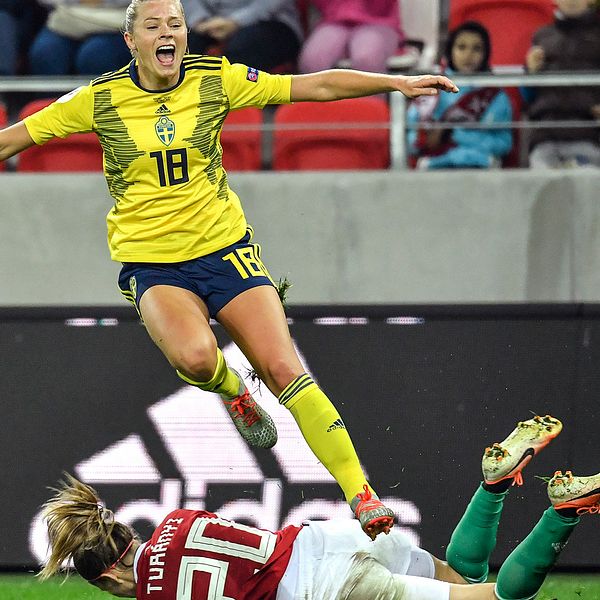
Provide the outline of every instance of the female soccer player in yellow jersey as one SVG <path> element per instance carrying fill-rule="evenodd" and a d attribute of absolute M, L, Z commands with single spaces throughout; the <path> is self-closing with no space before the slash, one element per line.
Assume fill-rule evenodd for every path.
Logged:
<path fill-rule="evenodd" d="M 134 58 L 130 64 L 64 96 L 48 107 L 0 132 L 0 157 L 1 161 L 35 144 L 78 132 L 96 132 L 104 151 L 104 172 L 114 204 L 107 217 L 108 241 L 112 259 L 124 264 L 118 281 L 123 294 L 136 305 L 150 335 L 183 380 L 197 387 L 220 395 L 243 438 L 254 446 L 271 447 L 278 438 L 271 418 L 255 403 L 239 375 L 227 366 L 209 324 L 209 316 L 218 320 L 248 359 L 266 385 L 292 413 L 312 451 L 337 480 L 365 532 L 372 538 L 393 526 L 393 514 L 369 488 L 349 436 L 335 407 L 302 367 L 291 340 L 280 299 L 252 239 L 237 195 L 231 190 L 221 161 L 220 132 L 229 109 L 304 101 L 325 101 L 398 91 L 409 97 L 458 91 L 446 76 L 395 76 L 344 70 L 334 70 L 295 76 L 272 75 L 217 57 L 186 55 L 187 28 L 180 0 L 132 0 L 126 11 L 124 39 Z"/>

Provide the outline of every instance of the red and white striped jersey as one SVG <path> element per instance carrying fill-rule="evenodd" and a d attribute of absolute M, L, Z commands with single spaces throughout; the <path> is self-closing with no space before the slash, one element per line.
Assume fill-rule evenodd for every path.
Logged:
<path fill-rule="evenodd" d="M 278 585 L 289 563 L 293 543 L 302 527 L 290 526 L 276 533 L 244 525 L 220 518 L 213 513 L 180 509 L 169 513 L 143 548 L 136 564 L 138 600 L 275 600 Z"/>

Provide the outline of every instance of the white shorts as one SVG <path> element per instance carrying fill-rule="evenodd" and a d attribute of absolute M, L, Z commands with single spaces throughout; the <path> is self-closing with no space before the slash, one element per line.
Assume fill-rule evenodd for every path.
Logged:
<path fill-rule="evenodd" d="M 392 574 L 409 575 L 425 578 L 433 578 L 435 570 L 433 559 L 429 553 L 413 544 L 400 530 L 393 529 L 389 535 L 380 535 L 372 542 L 362 530 L 358 521 L 332 520 L 330 521 L 313 521 L 305 525 L 296 538 L 288 567 L 278 587 L 277 600 L 335 600 L 349 576 L 355 555 L 359 553 L 368 555 L 389 570 Z"/>

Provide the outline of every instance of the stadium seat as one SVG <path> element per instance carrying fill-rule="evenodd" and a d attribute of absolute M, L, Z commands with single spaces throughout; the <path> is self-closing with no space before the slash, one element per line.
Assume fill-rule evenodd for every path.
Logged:
<path fill-rule="evenodd" d="M 491 61 L 492 66 L 520 66 L 524 64 L 527 51 L 530 46 L 533 33 L 539 28 L 553 21 L 554 7 L 554 0 L 451 0 L 450 4 L 449 25 L 450 31 L 462 23 L 469 20 L 478 21 L 488 29 L 490 33 L 492 46 Z"/>
<path fill-rule="evenodd" d="M 230 112 L 225 121 L 221 136 L 221 143 L 223 150 L 223 165 L 227 171 L 245 171 L 260 170 L 262 165 L 261 150 L 261 139 L 262 113 L 260 109 L 251 107 Z"/>
<path fill-rule="evenodd" d="M 102 171 L 102 149 L 95 134 L 91 133 L 74 134 L 64 139 L 60 138 L 55 138 L 41 146 L 34 146 L 24 151 L 18 156 L 17 171 L 22 172 L 79 172 Z M 30 102 L 24 106 L 19 115 L 19 121 L 40 110 L 54 101 L 54 99 L 41 99 Z"/>
<path fill-rule="evenodd" d="M 8 124 L 8 120 L 6 108 L 4 104 L 0 103 L 0 129 L 5 128 Z M 3 160 L 0 164 L 0 172 L 6 171 L 6 166 Z"/>
<path fill-rule="evenodd" d="M 386 169 L 389 165 L 389 110 L 386 102 L 380 98 L 368 97 L 325 103 L 302 103 L 280 106 L 275 113 L 273 167 L 277 170 L 324 170 L 347 169 Z"/>

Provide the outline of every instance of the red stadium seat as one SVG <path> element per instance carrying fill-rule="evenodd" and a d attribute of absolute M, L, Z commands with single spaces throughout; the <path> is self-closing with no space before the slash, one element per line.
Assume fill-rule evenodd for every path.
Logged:
<path fill-rule="evenodd" d="M 18 156 L 17 171 L 22 172 L 79 172 L 102 171 L 102 149 L 95 134 L 91 133 L 74 134 L 64 139 L 60 138 L 55 138 L 41 146 L 34 146 L 24 151 Z M 40 110 L 54 101 L 54 99 L 42 99 L 33 101 L 24 106 L 19 115 L 20 120 Z"/>
<path fill-rule="evenodd" d="M 275 113 L 274 148 L 273 168 L 279 170 L 386 169 L 389 165 L 389 109 L 385 101 L 376 97 L 368 97 L 325 103 L 302 103 L 280 106 Z"/>
<path fill-rule="evenodd" d="M 492 46 L 491 61 L 491 66 L 514 65 L 523 65 L 527 51 L 530 46 L 533 33 L 539 28 L 552 22 L 555 8 L 553 0 L 451 0 L 450 5 L 449 25 L 450 31 L 466 21 L 471 20 L 478 21 L 488 29 L 490 33 Z"/>
<path fill-rule="evenodd" d="M 6 108 L 4 104 L 0 103 L 0 129 L 5 128 L 8 124 L 8 120 Z M 1 172 L 6 170 L 6 166 L 3 160 L 0 164 L 0 172 Z"/>
<path fill-rule="evenodd" d="M 245 171 L 260 170 L 262 165 L 261 150 L 261 142 L 262 110 L 251 107 L 230 112 L 225 121 L 221 136 L 221 143 L 223 150 L 223 165 L 226 171 Z"/>

